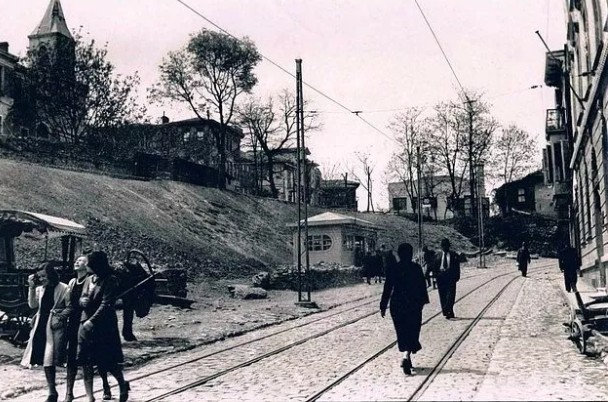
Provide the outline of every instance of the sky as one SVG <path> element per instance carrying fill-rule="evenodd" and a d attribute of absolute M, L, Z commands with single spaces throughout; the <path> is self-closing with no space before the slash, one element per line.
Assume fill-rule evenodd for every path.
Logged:
<path fill-rule="evenodd" d="M 295 58 L 303 59 L 304 97 L 310 100 L 311 108 L 320 112 L 322 129 L 310 134 L 307 145 L 322 171 L 338 163 L 344 171 L 358 168 L 357 153 L 369 153 L 374 163 L 374 205 L 388 209 L 386 165 L 396 147 L 387 126 L 399 109 L 414 106 L 428 107 L 440 101 L 457 99 L 459 88 L 414 0 L 351 1 L 341 0 L 182 0 L 225 30 L 238 37 L 246 36 L 254 41 L 260 53 L 295 74 Z M 534 31 L 539 30 L 551 49 L 561 49 L 565 41 L 564 0 L 418 0 L 463 86 L 482 93 L 492 106 L 492 113 L 503 126 L 515 124 L 531 133 L 539 142 L 538 165 L 544 140 L 545 110 L 553 106 L 553 89 L 544 86 L 545 48 Z M 168 52 L 184 47 L 190 35 L 204 28 L 217 29 L 176 0 L 61 0 L 68 25 L 73 32 L 81 27 L 87 37 L 108 45 L 108 57 L 119 73 L 127 75 L 137 71 L 141 78 L 140 99 L 145 102 L 146 89 L 158 79 L 158 64 Z M 9 42 L 11 54 L 24 55 L 28 44 L 27 37 L 41 20 L 49 0 L 0 0 L 0 41 Z M 295 79 L 264 60 L 255 69 L 259 82 L 253 94 L 263 98 L 287 88 L 295 89 Z M 172 120 L 192 117 L 186 106 L 149 106 L 152 117 L 160 117 L 164 111 Z M 361 114 L 375 129 L 327 98 L 328 97 Z M 361 187 L 358 193 L 360 210 L 366 207 L 366 192 Z M 307 84 L 322 92 L 326 97 L 308 88 Z M 535 84 L 543 87 L 530 90 Z"/>

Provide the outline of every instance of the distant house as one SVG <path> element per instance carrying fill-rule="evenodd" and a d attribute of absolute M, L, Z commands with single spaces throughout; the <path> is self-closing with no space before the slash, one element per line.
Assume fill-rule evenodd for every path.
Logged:
<path fill-rule="evenodd" d="M 9 44 L 6 42 L 1 42 L 0 45 L 0 142 L 9 136 L 18 135 L 22 133 L 14 133 L 13 128 L 8 122 L 7 118 L 12 107 L 16 96 L 16 90 L 18 89 L 16 71 L 17 67 L 18 57 L 9 53 Z"/>
<path fill-rule="evenodd" d="M 284 148 L 276 151 L 273 158 L 273 174 L 274 184 L 277 190 L 279 200 L 291 202 L 297 202 L 297 152 L 296 148 Z M 248 151 L 242 153 L 236 164 L 237 178 L 241 185 L 241 190 L 248 193 L 251 192 L 251 186 L 255 186 L 255 172 L 256 162 L 252 152 Z M 308 201 L 313 204 L 321 182 L 321 174 L 318 168 L 318 164 L 308 157 L 312 153 L 306 148 L 308 175 Z M 263 191 L 267 194 L 271 194 L 271 186 L 269 178 L 269 168 L 267 159 L 262 151 L 258 151 L 257 160 L 260 178 Z M 302 183 L 305 178 L 301 177 Z"/>
<path fill-rule="evenodd" d="M 319 206 L 329 208 L 350 210 L 357 211 L 357 200 L 356 191 L 360 184 L 360 182 L 344 180 L 321 180 L 316 199 L 316 205 Z"/>
<path fill-rule="evenodd" d="M 549 217 L 557 217 L 557 212 L 553 205 L 553 189 L 549 186 L 545 185 L 545 179 L 542 170 L 538 170 L 520 179 L 505 184 L 496 189 L 494 198 L 499 210 L 500 214 L 504 216 L 514 212 L 525 213 L 535 213 Z"/>
<path fill-rule="evenodd" d="M 136 151 L 140 154 L 154 155 L 169 159 L 178 159 L 213 169 L 217 169 L 220 163 L 220 159 L 215 139 L 215 135 L 221 130 L 220 122 L 210 119 L 193 118 L 171 122 L 164 115 L 161 124 L 134 124 L 114 129 L 113 136 L 117 142 L 122 142 L 123 147 Z M 236 162 L 240 156 L 240 143 L 244 136 L 240 128 L 229 126 L 225 143 L 227 184 L 234 186 L 234 180 L 238 173 Z"/>
<path fill-rule="evenodd" d="M 431 219 L 438 220 L 450 219 L 454 217 L 449 198 L 452 192 L 452 188 L 449 176 L 438 175 L 432 178 L 432 183 L 428 183 L 428 179 L 424 179 L 422 187 L 422 206 L 423 214 Z M 412 214 L 417 213 L 417 197 L 412 197 L 406 188 L 406 183 L 400 181 L 388 183 L 388 188 L 390 207 L 393 212 L 399 214 Z M 468 188 L 468 181 L 464 180 L 462 185 L 463 190 Z M 417 181 L 413 181 L 412 185 L 415 190 L 418 186 Z"/>
<path fill-rule="evenodd" d="M 376 249 L 378 226 L 368 221 L 355 217 L 329 212 L 325 212 L 308 219 L 308 241 L 302 244 L 307 244 L 310 264 L 317 264 L 321 262 L 341 264 L 343 266 L 358 265 L 362 256 L 367 252 Z M 297 223 L 293 223 L 286 226 L 293 228 L 293 247 L 294 263 L 297 263 Z"/>

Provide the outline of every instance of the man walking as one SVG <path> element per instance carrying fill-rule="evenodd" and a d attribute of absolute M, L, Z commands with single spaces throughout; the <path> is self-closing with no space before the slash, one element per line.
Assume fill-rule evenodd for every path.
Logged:
<path fill-rule="evenodd" d="M 450 319 L 455 317 L 453 308 L 455 303 L 456 289 L 456 284 L 460 278 L 460 262 L 458 254 L 450 251 L 450 241 L 445 237 L 441 242 L 442 253 L 438 268 L 436 271 L 436 278 L 442 311 L 442 312 L 446 319 Z"/>
<path fill-rule="evenodd" d="M 427 288 L 433 286 L 433 289 L 436 289 L 435 277 L 436 263 L 436 253 L 425 245 L 422 250 L 423 252 L 423 266 L 426 280 L 427 284 Z"/>
<path fill-rule="evenodd" d="M 531 261 L 531 258 L 526 242 L 522 242 L 522 247 L 518 251 L 517 258 L 518 270 L 521 271 L 522 276 L 525 277 L 527 276 L 527 272 L 528 266 Z"/>
<path fill-rule="evenodd" d="M 577 290 L 576 283 L 577 285 L 577 274 L 580 269 L 581 262 L 577 252 L 568 242 L 559 254 L 559 266 L 564 275 L 565 288 L 567 292 L 576 292 Z"/>

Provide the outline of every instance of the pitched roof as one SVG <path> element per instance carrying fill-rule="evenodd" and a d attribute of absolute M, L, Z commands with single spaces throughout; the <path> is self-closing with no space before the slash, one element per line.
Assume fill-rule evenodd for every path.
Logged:
<path fill-rule="evenodd" d="M 319 226 L 338 225 L 347 224 L 364 226 L 372 228 L 378 228 L 378 226 L 372 222 L 351 216 L 344 215 L 332 212 L 326 212 L 314 216 L 308 219 L 308 226 Z M 297 227 L 297 223 L 293 223 L 286 225 L 289 227 Z M 303 219 L 301 222 L 304 223 Z"/>
<path fill-rule="evenodd" d="M 49 4 L 42 20 L 36 29 L 32 33 L 30 36 L 38 36 L 52 34 L 60 34 L 69 38 L 73 39 L 66 22 L 60 1 L 61 0 L 51 0 Z"/>

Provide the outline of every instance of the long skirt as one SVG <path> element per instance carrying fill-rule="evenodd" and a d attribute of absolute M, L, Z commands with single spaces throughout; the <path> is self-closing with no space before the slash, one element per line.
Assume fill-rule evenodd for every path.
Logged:
<path fill-rule="evenodd" d="M 419 339 L 422 321 L 422 306 L 400 306 L 399 309 L 391 308 L 391 316 L 395 327 L 397 338 L 398 347 L 400 352 L 406 352 L 406 351 L 414 353 L 422 349 Z"/>

